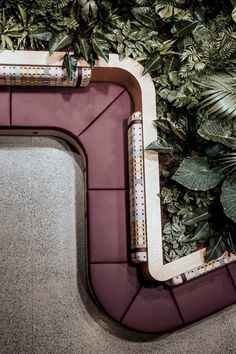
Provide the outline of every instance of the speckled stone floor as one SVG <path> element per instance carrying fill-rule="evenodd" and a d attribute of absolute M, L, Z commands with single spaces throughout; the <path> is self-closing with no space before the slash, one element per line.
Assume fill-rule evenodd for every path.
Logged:
<path fill-rule="evenodd" d="M 0 137 L 0 354 L 71 354 L 98 354 L 166 353 L 170 354 L 187 353 L 201 354 L 208 353 L 236 353 L 236 305 L 184 329 L 160 337 L 134 333 L 114 324 L 101 313 L 87 295 L 85 260 L 83 169 L 82 162 L 78 154 L 74 153 L 67 144 L 60 140 L 52 138 L 42 138 Z"/>

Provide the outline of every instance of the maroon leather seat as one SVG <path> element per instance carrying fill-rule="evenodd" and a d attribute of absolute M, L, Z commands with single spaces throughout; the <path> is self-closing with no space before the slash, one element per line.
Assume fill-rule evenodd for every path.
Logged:
<path fill-rule="evenodd" d="M 226 267 L 216 270 L 186 283 L 184 285 L 173 288 L 173 294 L 182 315 L 184 322 L 187 323 L 192 322 L 215 312 L 235 302 L 236 300 L 236 293 L 235 288 L 228 271 Z"/>
<path fill-rule="evenodd" d="M 236 263 L 210 273 L 187 283 L 171 289 L 161 286 L 147 287 L 139 281 L 136 267 L 129 264 L 128 247 L 128 194 L 127 141 L 127 120 L 132 112 L 132 104 L 128 92 L 120 86 L 110 83 L 91 83 L 89 87 L 84 89 L 11 88 L 0 88 L 0 126 L 5 127 L 49 127 L 63 129 L 77 137 L 86 152 L 88 167 L 88 242 L 89 282 L 95 299 L 109 316 L 123 325 L 135 330 L 145 332 L 162 332 L 174 329 L 199 319 L 235 302 L 236 298 Z"/>
<path fill-rule="evenodd" d="M 164 289 L 162 286 L 157 288 L 146 288 L 142 287 L 134 300 L 131 304 L 124 316 L 121 323 L 126 326 L 135 330 L 145 332 L 151 332 L 158 333 L 163 332 L 174 329 L 180 327 L 183 323 L 180 313 L 176 305 L 173 297 L 169 289 Z"/>
<path fill-rule="evenodd" d="M 136 295 L 140 287 L 139 281 L 138 281 L 136 273 L 136 268 L 130 266 L 126 263 L 116 263 L 112 264 L 110 263 L 106 264 L 102 263 L 100 264 L 90 264 L 90 281 L 92 289 L 99 303 L 110 316 L 115 320 L 120 321 L 129 305 Z"/>
<path fill-rule="evenodd" d="M 236 288 L 236 262 L 233 263 L 228 265 L 228 269 L 230 274 Z"/>
<path fill-rule="evenodd" d="M 89 87 L 84 89 L 80 88 L 76 89 L 58 88 L 40 88 L 32 87 L 28 88 L 20 87 L 12 87 L 12 124 L 16 126 L 35 127 L 60 127 L 72 133 L 76 136 L 80 134 L 85 129 L 114 101 L 125 89 L 112 83 L 101 88 L 101 84 L 93 83 Z"/>
<path fill-rule="evenodd" d="M 10 89 L 5 87 L 0 87 L 0 126 L 8 126 L 10 123 L 10 95 Z"/>
<path fill-rule="evenodd" d="M 107 263 L 128 262 L 128 227 L 127 223 L 128 207 L 128 191 L 122 190 L 90 190 L 88 193 L 89 215 L 89 256 L 91 263 L 100 263 L 105 262 Z"/>

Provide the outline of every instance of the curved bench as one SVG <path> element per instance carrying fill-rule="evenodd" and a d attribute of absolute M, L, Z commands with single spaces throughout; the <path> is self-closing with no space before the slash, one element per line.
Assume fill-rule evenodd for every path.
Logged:
<path fill-rule="evenodd" d="M 124 87 L 111 83 L 98 83 L 94 82 L 86 89 L 8 88 L 0 88 L 0 118 L 1 134 L 37 134 L 41 135 L 50 134 L 60 136 L 66 133 L 68 140 L 75 140 L 85 152 L 87 162 L 88 224 L 88 279 L 91 291 L 97 303 L 112 319 L 129 328 L 137 331 L 158 333 L 174 329 L 195 321 L 236 302 L 236 262 L 176 287 L 170 288 L 162 283 L 145 281 L 140 274 L 138 266 L 131 265 L 128 247 L 129 239 L 128 214 L 127 119 L 134 110 L 133 103 L 128 92 Z"/>
<path fill-rule="evenodd" d="M 236 262 L 177 287 L 169 288 L 160 283 L 152 283 L 148 285 L 138 279 L 137 267 L 130 265 L 128 251 L 128 192 L 126 147 L 127 143 L 127 117 L 130 116 L 132 107 L 130 97 L 125 89 L 115 84 L 92 83 L 87 90 L 77 89 L 72 91 L 67 89 L 53 90 L 33 88 L 23 88 L 1 89 L 1 100 L 0 121 L 2 128 L 8 129 L 25 128 L 35 127 L 42 128 L 61 128 L 74 136 L 82 146 L 86 153 L 88 166 L 87 188 L 88 192 L 88 264 L 89 282 L 93 293 L 98 303 L 111 318 L 132 329 L 144 332 L 161 332 L 173 329 L 197 320 L 235 302 L 236 298 Z"/>

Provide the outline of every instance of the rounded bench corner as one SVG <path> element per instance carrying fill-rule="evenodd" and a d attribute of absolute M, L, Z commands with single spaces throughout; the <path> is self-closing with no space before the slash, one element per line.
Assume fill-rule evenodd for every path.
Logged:
<path fill-rule="evenodd" d="M 130 304 L 134 299 L 140 289 L 140 285 L 136 275 L 136 267 L 131 266 L 127 263 L 90 263 L 88 269 L 88 282 L 90 291 L 97 305 L 111 318 L 117 322 L 121 322 L 123 316 Z"/>

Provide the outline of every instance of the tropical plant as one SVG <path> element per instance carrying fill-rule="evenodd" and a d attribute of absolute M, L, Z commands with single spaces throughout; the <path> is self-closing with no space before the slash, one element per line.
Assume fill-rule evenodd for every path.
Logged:
<path fill-rule="evenodd" d="M 213 204 L 215 199 L 211 192 L 204 193 L 180 190 L 177 186 L 173 186 L 170 188 L 164 187 L 161 192 L 161 202 L 164 207 L 163 212 L 169 221 L 163 226 L 163 248 L 165 260 L 169 262 L 179 258 L 192 252 L 203 245 L 203 241 L 206 241 L 209 237 L 211 232 L 210 225 L 208 221 L 211 216 L 209 209 Z"/>

